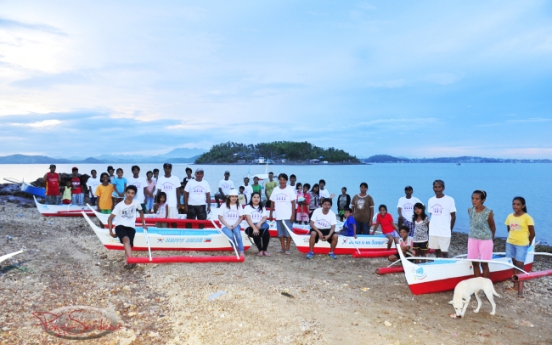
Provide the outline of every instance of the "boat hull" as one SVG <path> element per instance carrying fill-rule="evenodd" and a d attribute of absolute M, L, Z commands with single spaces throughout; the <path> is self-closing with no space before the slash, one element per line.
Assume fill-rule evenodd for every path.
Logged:
<path fill-rule="evenodd" d="M 21 191 L 31 194 L 35 196 L 39 196 L 40 197 L 45 198 L 46 194 L 45 196 L 46 191 L 45 188 L 40 187 L 36 187 L 28 184 L 23 181 L 21 184 Z"/>
<path fill-rule="evenodd" d="M 38 210 L 43 216 L 48 217 L 80 217 L 83 212 L 90 216 L 96 215 L 86 206 L 68 205 L 47 205 L 39 203 L 36 199 L 36 197 L 34 197 L 35 204 Z"/>

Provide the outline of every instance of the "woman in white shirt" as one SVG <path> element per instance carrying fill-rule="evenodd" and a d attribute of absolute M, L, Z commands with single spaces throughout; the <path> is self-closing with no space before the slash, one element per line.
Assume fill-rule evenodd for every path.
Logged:
<path fill-rule="evenodd" d="M 237 248 L 240 256 L 244 256 L 244 248 L 242 239 L 240 223 L 243 219 L 243 209 L 239 204 L 237 191 L 233 188 L 228 194 L 225 203 L 220 206 L 218 219 L 223 226 L 222 231 Z"/>
<path fill-rule="evenodd" d="M 248 236 L 253 238 L 253 240 L 259 251 L 258 256 L 271 256 L 267 251 L 268 245 L 270 240 L 269 227 L 268 223 L 266 222 L 267 218 L 267 211 L 262 205 L 260 193 L 254 191 L 250 196 L 250 203 L 244 208 L 244 215 L 249 226 L 245 231 Z"/>

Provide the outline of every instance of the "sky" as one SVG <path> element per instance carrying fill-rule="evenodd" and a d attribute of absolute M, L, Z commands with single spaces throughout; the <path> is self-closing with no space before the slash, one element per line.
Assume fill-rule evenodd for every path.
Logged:
<path fill-rule="evenodd" d="M 175 148 L 210 149 L 212 145 L 229 141 L 248 144 L 284 140 L 310 142 L 318 146 L 339 148 L 361 158 L 381 153 L 411 158 L 467 155 L 512 158 L 552 158 L 552 2 L 546 1 L 295 1 L 46 1 L 0 1 L 0 155 L 21 154 L 88 157 L 104 154 L 163 154 Z"/>

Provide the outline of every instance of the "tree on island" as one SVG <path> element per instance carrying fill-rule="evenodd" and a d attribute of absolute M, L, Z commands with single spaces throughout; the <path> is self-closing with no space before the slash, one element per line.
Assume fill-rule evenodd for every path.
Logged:
<path fill-rule="evenodd" d="M 255 145 L 230 142 L 215 145 L 207 152 L 198 157 L 195 162 L 196 164 L 219 163 L 236 163 L 240 161 L 251 161 L 259 157 L 263 157 L 275 160 L 280 159 L 285 159 L 292 162 L 306 162 L 313 159 L 317 159 L 322 155 L 324 160 L 333 163 L 359 163 L 359 160 L 355 157 L 342 150 L 333 148 L 324 149 L 313 145 L 307 142 L 276 141 L 269 143 L 260 143 Z"/>

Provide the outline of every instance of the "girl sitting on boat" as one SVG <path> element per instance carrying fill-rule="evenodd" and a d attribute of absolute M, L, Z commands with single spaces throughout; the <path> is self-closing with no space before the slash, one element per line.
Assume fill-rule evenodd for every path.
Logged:
<path fill-rule="evenodd" d="M 241 233 L 241 229 L 240 224 L 243 218 L 243 208 L 239 206 L 238 193 L 235 189 L 231 189 L 227 196 L 225 203 L 221 205 L 218 218 L 223 226 L 222 231 L 237 248 L 240 256 L 244 256 L 244 248 Z"/>
<path fill-rule="evenodd" d="M 396 246 L 399 242 L 399 234 L 397 233 L 398 227 L 393 221 L 393 217 L 387 211 L 387 206 L 383 204 L 379 206 L 379 214 L 377 215 L 376 224 L 373 231 L 375 233 L 379 226 L 381 226 L 383 235 L 388 238 L 387 250 L 390 250 L 391 246 L 394 240 Z"/>
<path fill-rule="evenodd" d="M 468 212 L 470 220 L 470 229 L 468 238 L 467 259 L 482 260 L 492 260 L 493 248 L 493 242 L 496 229 L 492 210 L 483 205 L 487 195 L 486 191 L 477 190 L 472 193 L 472 203 L 473 207 L 469 208 Z M 482 275 L 485 279 L 490 277 L 490 272 L 488 263 L 473 262 L 474 276 L 479 277 Z M 482 268 L 483 274 L 480 273 Z"/>
<path fill-rule="evenodd" d="M 296 221 L 300 224 L 303 222 L 306 226 L 309 222 L 309 215 L 310 193 L 309 195 L 310 184 L 305 183 L 301 191 L 297 190 L 297 200 Z M 302 184 L 299 183 L 298 186 Z"/>
<path fill-rule="evenodd" d="M 527 214 L 526 202 L 524 198 L 518 196 L 513 199 L 512 206 L 514 212 L 507 217 L 505 224 L 507 225 L 508 235 L 506 246 L 506 257 L 512 258 L 514 265 L 523 270 L 528 250 L 535 237 L 534 221 L 532 217 Z M 510 290 L 517 291 L 519 299 L 524 298 L 523 293 L 523 281 L 516 281 Z M 517 269 L 514 274 L 520 273 Z"/>
<path fill-rule="evenodd" d="M 414 212 L 413 216 L 412 221 L 408 220 L 404 218 L 402 223 L 410 228 L 414 228 L 413 237 L 413 248 L 415 252 L 415 257 L 424 257 L 429 249 L 428 245 L 429 235 L 428 237 L 429 225 L 429 219 L 425 212 L 425 207 L 422 203 L 418 202 L 413 207 Z M 419 263 L 417 259 L 415 263 Z"/>
<path fill-rule="evenodd" d="M 399 231 L 400 236 L 399 243 L 399 250 L 401 250 L 407 258 L 413 256 L 413 251 L 414 241 L 413 237 L 408 236 L 411 229 L 406 225 L 402 225 Z M 392 262 L 399 260 L 399 255 L 391 255 L 388 259 Z"/>
<path fill-rule="evenodd" d="M 167 219 L 168 217 L 168 205 L 166 202 L 167 197 L 165 192 L 159 192 L 156 198 L 156 202 L 153 207 L 154 214 L 156 214 L 156 218 L 160 218 Z M 166 228 L 168 227 L 168 223 L 166 222 L 156 222 L 156 227 L 159 228 Z"/>
<path fill-rule="evenodd" d="M 268 213 L 261 200 L 261 195 L 257 192 L 253 192 L 250 197 L 251 199 L 249 203 L 245 208 L 244 211 L 245 218 L 249 226 L 245 231 L 248 236 L 253 238 L 255 244 L 259 251 L 258 256 L 270 256 L 267 250 L 270 241 L 269 226 L 267 222 Z"/>

